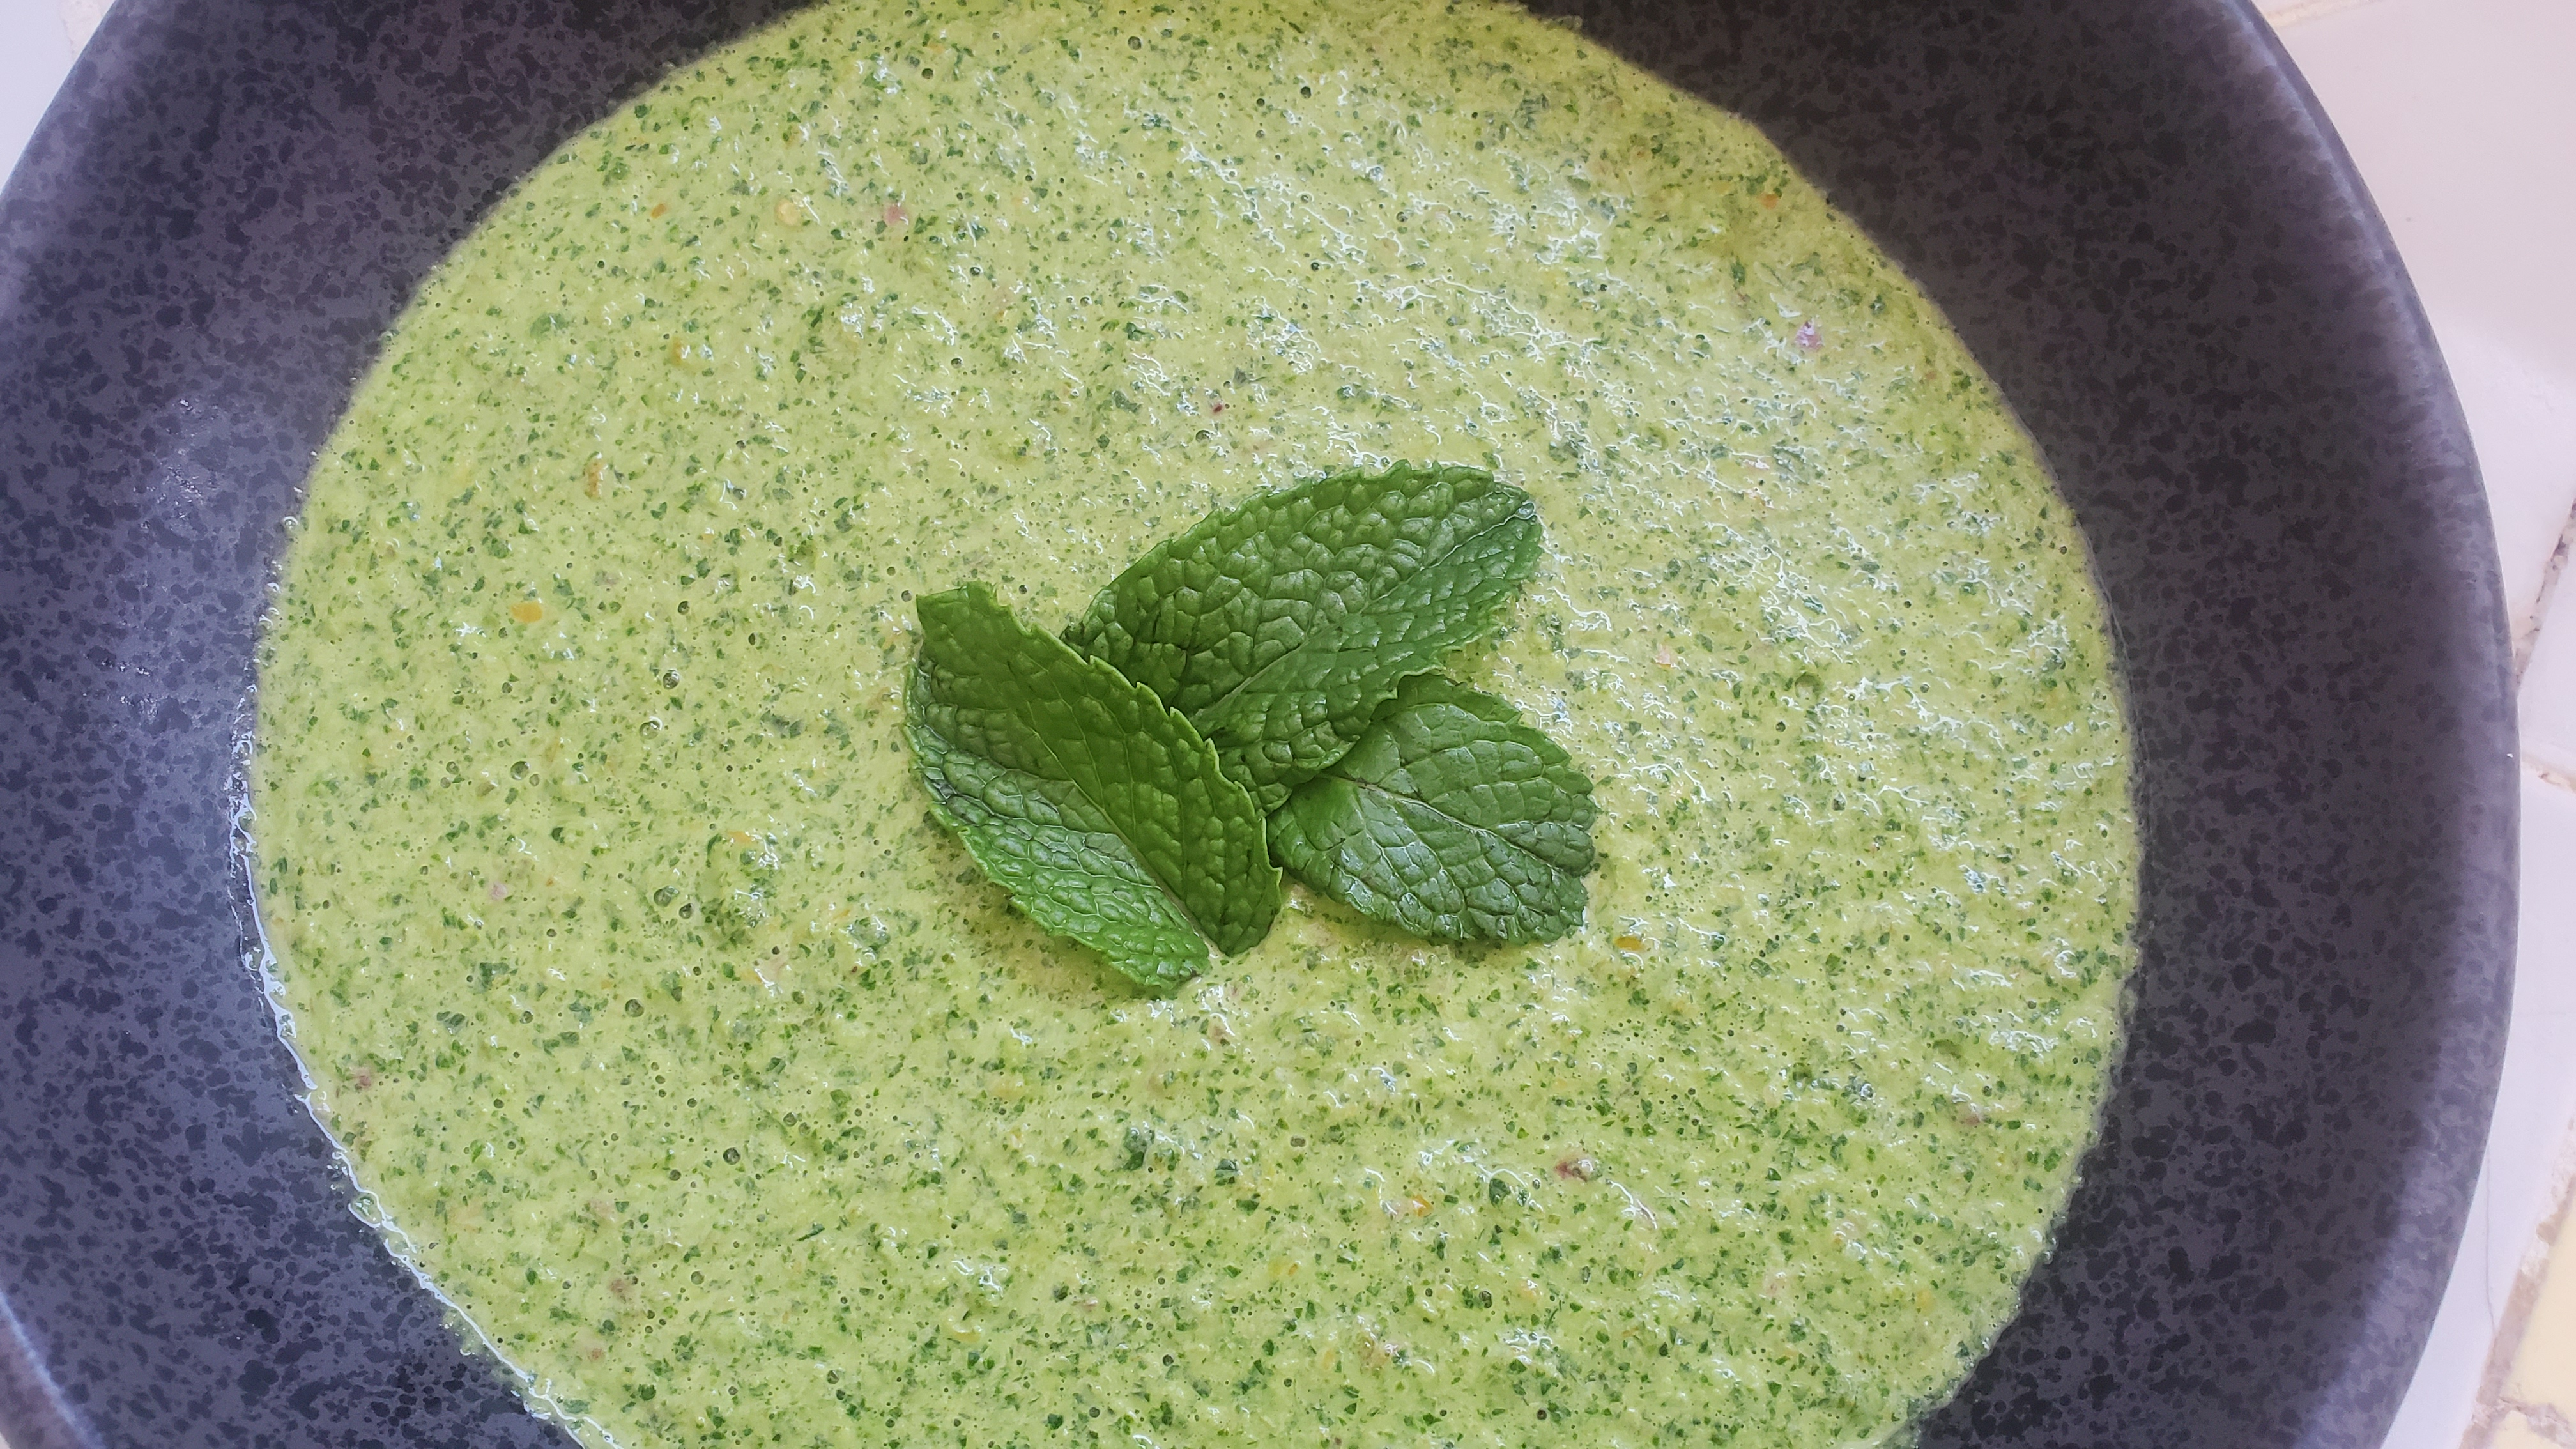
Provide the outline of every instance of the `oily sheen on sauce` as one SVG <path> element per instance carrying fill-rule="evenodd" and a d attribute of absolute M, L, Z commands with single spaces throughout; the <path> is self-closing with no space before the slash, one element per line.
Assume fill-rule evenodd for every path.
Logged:
<path fill-rule="evenodd" d="M 592 1444 L 1844 1444 L 1899 1438 L 2005 1320 L 2072 1181 L 2116 1043 L 2136 866 L 2120 698 L 2081 544 L 2022 433 L 1926 299 L 1747 127 L 1512 9 L 1256 3 L 1219 9 L 970 3 L 821 6 L 692 66 L 570 143 L 502 204 L 422 291 L 317 466 L 263 646 L 252 821 L 279 1008 L 369 1211 L 545 1410 Z M 1548 548 L 1535 580 L 1458 672 L 1564 744 L 1600 805 L 1586 924 L 1544 947 L 1435 947 L 1298 892 L 1262 944 L 1158 999 L 1014 915 L 927 812 L 901 743 L 915 596 L 977 578 L 1050 630 L 1150 543 L 1264 487 L 1401 458 L 1485 466 L 1536 497 Z"/>

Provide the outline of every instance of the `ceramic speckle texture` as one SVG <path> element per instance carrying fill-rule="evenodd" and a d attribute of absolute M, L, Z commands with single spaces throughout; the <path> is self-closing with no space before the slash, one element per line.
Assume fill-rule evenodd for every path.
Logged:
<path fill-rule="evenodd" d="M 1926 1436 L 1935 1445 L 2371 1445 L 2388 1420 L 2446 1275 L 2495 1078 L 2509 982 L 2514 784 L 2503 618 L 2473 460 L 2438 358 L 2376 217 L 2253 12 L 2205 0 L 2108 6 L 1584 6 L 1588 33 L 1758 121 L 1941 300 L 2046 449 L 2085 525 L 2129 662 L 2147 859 L 2134 1035 L 2100 1145 L 2023 1313 Z M 775 8 L 529 4 L 501 23 L 455 3 L 287 8 L 241 0 L 124 0 L 88 52 L 0 204 L 0 800 L 16 828 L 0 849 L 0 1282 L 22 1346 L 0 1331 L 0 1427 L 18 1444 L 560 1444 L 451 1339 L 436 1310 L 354 1218 L 246 966 L 246 902 L 229 849 L 254 626 L 303 470 L 410 287 L 517 174 L 608 103 Z"/>

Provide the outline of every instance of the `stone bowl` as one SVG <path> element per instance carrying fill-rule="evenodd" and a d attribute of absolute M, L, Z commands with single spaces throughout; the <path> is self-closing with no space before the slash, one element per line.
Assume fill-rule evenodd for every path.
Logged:
<path fill-rule="evenodd" d="M 2261 18 L 2242 1 L 1546 0 L 1614 49 L 1758 123 L 1942 303 L 2042 447 L 2088 535 L 2126 663 L 2145 854 L 2134 1011 L 2099 1142 L 2019 1315 L 1922 1433 L 1927 1445 L 2370 1446 L 2385 1432 L 2445 1283 L 2483 1142 L 2510 1002 L 2516 785 L 2508 655 L 2494 551 L 2463 416 L 2391 242 L 2344 153 Z M 237 821 L 255 631 L 307 466 L 422 275 L 554 145 L 674 65 L 781 12 L 778 0 L 536 0 L 495 8 L 447 0 L 121 0 L 83 56 L 0 200 L 0 815 L 17 822 L 0 845 L 0 1428 L 15 1449 L 97 1444 L 566 1445 L 442 1324 L 442 1309 L 357 1217 L 259 986 Z"/>

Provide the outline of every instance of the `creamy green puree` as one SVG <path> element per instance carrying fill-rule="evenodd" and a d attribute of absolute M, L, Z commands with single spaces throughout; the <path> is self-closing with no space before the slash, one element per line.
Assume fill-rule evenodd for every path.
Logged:
<path fill-rule="evenodd" d="M 888 2 L 814 9 L 680 72 L 542 165 L 425 286 L 317 464 L 264 645 L 251 804 L 275 995 L 371 1219 L 550 1411 L 594 1445 L 1853 1445 L 1900 1439 L 2006 1320 L 2073 1180 L 2115 1048 L 2136 868 L 2121 708 L 2080 540 L 2024 435 L 1928 301 L 1747 126 L 1511 9 L 1271 0 L 1221 7 Z M 917 595 L 982 578 L 1036 626 L 1060 629 L 1122 566 L 1215 507 L 1334 468 L 1403 460 L 1480 464 L 1536 495 L 1549 549 L 1536 579 L 1460 677 L 1515 704 L 1599 784 L 1601 858 L 1584 929 L 1543 949 L 1430 946 L 1298 891 L 1264 944 L 1157 1000 L 1020 918 L 928 812 L 900 735 Z"/>

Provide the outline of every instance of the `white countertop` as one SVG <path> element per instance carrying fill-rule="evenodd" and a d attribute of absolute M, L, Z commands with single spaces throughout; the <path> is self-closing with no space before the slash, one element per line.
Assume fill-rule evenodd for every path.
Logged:
<path fill-rule="evenodd" d="M 2576 70 L 2576 0 L 2266 0 L 2264 7 L 2345 140 L 2395 235 L 2442 344 L 2474 432 L 2496 527 L 2504 589 L 2529 659 L 2520 694 L 2525 752 L 2520 965 L 2503 1082 L 2468 1231 L 2426 1354 L 2388 1440 L 2389 1449 L 2576 1449 L 2576 1261 L 2552 1279 L 2543 1274 L 2576 1150 L 2576 760 L 2576 586 L 2557 589 L 2553 555 L 2563 564 L 2576 498 Z M 0 175 L 14 163 L 107 0 L 0 0 Z"/>

